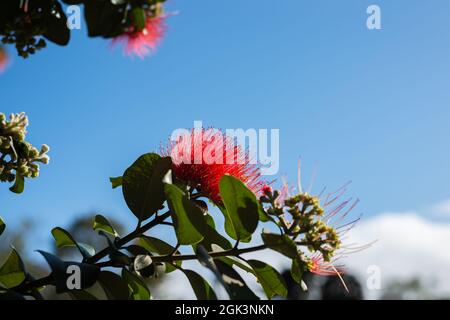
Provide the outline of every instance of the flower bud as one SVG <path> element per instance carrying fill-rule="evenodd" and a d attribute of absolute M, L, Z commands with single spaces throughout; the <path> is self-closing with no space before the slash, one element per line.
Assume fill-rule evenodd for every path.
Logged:
<path fill-rule="evenodd" d="M 40 154 L 44 154 L 50 151 L 50 147 L 48 145 L 44 144 L 41 146 L 41 149 Z"/>
<path fill-rule="evenodd" d="M 50 159 L 51 158 L 47 155 L 45 154 L 43 155 L 39 158 L 35 160 L 38 161 L 44 164 L 48 164 Z"/>
<path fill-rule="evenodd" d="M 32 158 L 37 158 L 35 157 L 39 156 L 39 151 L 34 147 L 30 147 L 29 151 L 28 152 L 29 157 Z"/>

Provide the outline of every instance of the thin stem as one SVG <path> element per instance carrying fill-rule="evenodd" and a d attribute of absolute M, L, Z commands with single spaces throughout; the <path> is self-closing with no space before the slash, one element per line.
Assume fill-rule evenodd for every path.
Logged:
<path fill-rule="evenodd" d="M 169 256 L 173 256 L 178 250 L 180 246 L 180 245 L 178 242 L 176 246 L 175 246 L 170 254 L 167 255 Z"/>
<path fill-rule="evenodd" d="M 170 217 L 170 212 L 166 212 L 160 216 L 156 216 L 153 220 L 146 224 L 138 228 L 137 228 L 126 236 L 118 240 L 116 244 L 119 248 L 138 237 L 150 229 L 159 224 L 169 217 Z M 110 251 L 110 247 L 107 247 L 88 259 L 87 259 L 86 263 L 94 263 L 100 260 L 109 254 Z"/>
<path fill-rule="evenodd" d="M 213 252 L 207 253 L 211 258 L 215 258 L 229 256 L 234 256 L 238 257 L 242 254 L 244 254 L 262 250 L 270 248 L 266 244 L 256 246 L 247 248 L 239 249 L 235 248 L 228 250 L 217 252 Z M 198 256 L 194 254 L 189 254 L 185 255 L 174 255 L 156 256 L 152 256 L 152 262 L 167 262 L 169 263 L 177 261 L 193 260 L 197 260 Z M 299 241 L 295 244 L 300 245 L 306 245 L 306 243 L 302 241 Z"/>

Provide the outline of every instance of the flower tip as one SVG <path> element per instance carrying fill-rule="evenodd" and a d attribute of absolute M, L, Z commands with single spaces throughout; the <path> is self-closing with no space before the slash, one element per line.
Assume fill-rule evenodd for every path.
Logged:
<path fill-rule="evenodd" d="M 264 195 L 269 195 L 273 193 L 273 191 L 272 187 L 266 184 L 266 185 L 263 186 L 261 190 Z"/>
<path fill-rule="evenodd" d="M 9 58 L 5 50 L 6 49 L 0 48 L 0 73 L 4 72 L 6 69 L 9 62 Z"/>
<path fill-rule="evenodd" d="M 145 27 L 141 30 L 137 30 L 133 27 L 128 31 L 121 35 L 113 39 L 113 44 L 120 42 L 124 44 L 124 54 L 127 56 L 136 56 L 143 59 L 150 54 L 155 52 L 162 40 L 166 29 L 164 16 L 160 16 L 156 17 L 149 17 L 147 18 Z"/>

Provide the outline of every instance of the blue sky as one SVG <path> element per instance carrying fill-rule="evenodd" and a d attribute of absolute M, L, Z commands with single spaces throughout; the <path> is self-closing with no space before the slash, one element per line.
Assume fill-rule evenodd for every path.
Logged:
<path fill-rule="evenodd" d="M 351 194 L 362 200 L 357 210 L 369 217 L 384 211 L 401 211 L 425 207 L 450 197 L 450 150 L 448 146 L 450 110 L 450 37 L 449 2 L 445 0 L 425 1 L 373 1 L 353 0 L 285 1 L 249 0 L 236 2 L 197 0 L 188 1 L 170 0 L 168 10 L 180 12 L 168 20 L 169 29 L 162 45 L 155 55 L 143 61 L 124 57 L 120 49 L 110 50 L 106 40 L 86 38 L 86 29 L 73 31 L 70 46 L 63 48 L 51 45 L 28 60 L 15 58 L 9 70 L 0 76 L 1 110 L 7 113 L 25 111 L 30 116 L 29 139 L 34 144 L 46 143 L 51 146 L 51 164 L 43 168 L 39 179 L 27 182 L 25 194 L 19 196 L 9 193 L 5 184 L 0 190 L 1 216 L 12 226 L 21 219 L 32 217 L 40 234 L 38 248 L 48 246 L 48 235 L 53 226 L 67 226 L 77 215 L 94 210 L 134 226 L 134 218 L 127 210 L 119 190 L 111 190 L 108 177 L 118 175 L 141 154 L 158 149 L 174 129 L 193 126 L 193 120 L 202 120 L 205 125 L 223 128 L 280 128 L 280 173 L 295 183 L 298 157 L 302 156 L 306 181 L 317 163 L 316 191 L 325 185 L 333 189 L 352 179 Z M 383 30 L 369 31 L 366 27 L 366 7 L 374 3 L 381 5 Z"/>

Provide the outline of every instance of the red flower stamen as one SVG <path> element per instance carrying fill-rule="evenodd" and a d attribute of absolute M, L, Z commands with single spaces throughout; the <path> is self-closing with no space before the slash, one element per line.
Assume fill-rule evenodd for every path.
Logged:
<path fill-rule="evenodd" d="M 166 27 L 165 26 L 165 16 L 161 15 L 156 17 L 148 17 L 145 26 L 142 30 L 138 30 L 133 26 L 123 34 L 117 37 L 113 41 L 113 43 L 124 43 L 124 52 L 128 55 L 136 55 L 142 59 L 150 53 L 155 51 L 157 47 L 160 43 L 164 35 Z"/>
<path fill-rule="evenodd" d="M 0 48 L 0 73 L 4 71 L 6 68 L 8 64 L 9 60 L 8 56 L 6 52 L 3 48 Z"/>
<path fill-rule="evenodd" d="M 169 142 L 169 146 L 162 151 L 163 154 L 172 158 L 173 164 L 172 170 L 174 177 L 188 184 L 217 204 L 221 202 L 219 187 L 220 179 L 226 174 L 234 176 L 242 181 L 258 196 L 261 194 L 261 190 L 264 184 L 260 179 L 261 175 L 258 165 L 251 163 L 247 152 L 235 145 L 234 140 L 215 129 L 198 129 L 193 129 L 187 134 L 179 136 L 177 140 Z"/>

